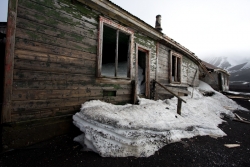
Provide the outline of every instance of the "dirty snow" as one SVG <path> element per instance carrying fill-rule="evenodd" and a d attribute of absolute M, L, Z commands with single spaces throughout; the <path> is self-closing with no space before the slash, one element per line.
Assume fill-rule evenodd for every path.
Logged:
<path fill-rule="evenodd" d="M 236 95 L 245 95 L 249 96 L 250 94 L 250 93 L 241 92 L 229 91 L 225 91 L 228 93 Z"/>
<path fill-rule="evenodd" d="M 198 88 L 194 88 L 193 98 L 189 97 L 183 97 L 188 103 L 182 103 L 182 112 L 181 116 L 176 113 L 177 103 L 177 98 L 155 101 L 143 98 L 139 99 L 139 105 L 134 105 L 130 104 L 124 105 L 115 105 L 96 100 L 95 100 L 82 104 L 81 111 L 77 113 L 73 116 L 73 123 L 84 133 L 73 140 L 82 144 L 85 150 L 90 150 L 95 152 L 104 157 L 124 157 L 128 156 L 143 157 L 147 157 L 153 155 L 157 150 L 170 143 L 177 142 L 184 138 L 190 138 L 196 136 L 200 136 L 209 135 L 215 137 L 221 137 L 227 135 L 217 126 L 225 121 L 221 120 L 222 115 L 226 115 L 229 117 L 234 117 L 231 110 L 241 109 L 242 110 L 246 110 L 227 97 L 215 91 L 211 87 L 202 81 Z M 200 91 L 214 91 L 214 95 L 210 97 L 204 97 Z M 188 91 L 192 91 L 191 87 Z"/>

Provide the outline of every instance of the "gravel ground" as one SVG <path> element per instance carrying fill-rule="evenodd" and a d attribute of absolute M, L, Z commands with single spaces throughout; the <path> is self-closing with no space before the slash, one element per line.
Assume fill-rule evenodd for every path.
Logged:
<path fill-rule="evenodd" d="M 28 167 L 29 166 L 35 167 L 36 166 L 57 166 L 61 167 L 68 166 L 66 167 L 75 166 L 92 166 L 90 167 L 99 166 L 130 166 L 128 167 L 137 166 L 155 166 L 153 167 L 162 166 L 166 167 L 179 166 L 203 166 L 201 167 L 210 166 L 250 166 L 250 124 L 238 122 L 225 118 L 226 122 L 219 126 L 228 136 L 216 139 L 208 136 L 198 137 L 183 140 L 178 143 L 169 144 L 161 149 L 152 156 L 145 158 L 125 157 L 127 158 L 104 158 L 93 152 L 85 152 L 81 151 L 81 146 L 77 143 L 73 142 L 73 138 L 78 134 L 74 133 L 57 137 L 47 141 L 28 147 L 14 150 L 0 154 L 0 166 L 11 166 L 15 167 L 22 166 Z M 250 111 L 250 103 L 248 100 L 238 99 L 233 99 L 239 104 L 249 109 Z M 250 112 L 236 111 L 237 114 L 249 120 L 250 120 Z M 225 144 L 240 144 L 240 147 L 234 148 L 228 148 L 223 145 Z"/>

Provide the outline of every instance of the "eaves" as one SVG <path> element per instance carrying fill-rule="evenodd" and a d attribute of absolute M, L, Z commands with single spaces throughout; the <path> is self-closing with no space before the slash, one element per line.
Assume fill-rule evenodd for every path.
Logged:
<path fill-rule="evenodd" d="M 158 31 L 153 27 L 125 10 L 120 7 L 112 2 L 108 0 L 76 0 L 98 11 L 102 11 L 102 13 L 111 18 L 117 20 L 122 23 L 131 27 L 143 33 L 157 41 L 164 44 L 168 44 L 169 45 L 188 56 L 190 58 L 198 64 L 200 63 L 198 57 L 192 52 L 172 39 L 168 37 L 164 34 Z"/>

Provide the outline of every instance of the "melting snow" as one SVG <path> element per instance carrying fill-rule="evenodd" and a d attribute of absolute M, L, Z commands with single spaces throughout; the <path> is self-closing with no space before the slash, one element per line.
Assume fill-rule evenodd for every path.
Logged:
<path fill-rule="evenodd" d="M 182 104 L 182 114 L 178 115 L 176 112 L 177 98 L 155 101 L 141 98 L 138 105 L 126 104 L 128 105 L 115 105 L 96 100 L 82 104 L 81 111 L 77 113 L 73 116 L 73 123 L 84 133 L 73 140 L 82 144 L 86 150 L 91 150 L 99 154 L 104 157 L 124 157 L 128 156 L 143 157 L 147 157 L 153 155 L 157 150 L 170 143 L 177 142 L 184 138 L 190 138 L 195 136 L 199 136 L 209 135 L 219 137 L 227 135 L 222 130 L 217 127 L 220 123 L 224 122 L 221 118 L 222 114 L 226 115 L 230 117 L 235 117 L 228 108 L 233 110 L 237 109 L 246 110 L 230 99 L 220 93 L 213 90 L 210 86 L 203 82 L 201 82 L 199 88 L 194 88 L 193 98 L 189 97 L 183 97 L 187 102 Z M 199 90 L 204 91 L 215 91 L 214 95 L 210 97 L 204 97 Z M 191 87 L 189 91 L 193 89 Z"/>

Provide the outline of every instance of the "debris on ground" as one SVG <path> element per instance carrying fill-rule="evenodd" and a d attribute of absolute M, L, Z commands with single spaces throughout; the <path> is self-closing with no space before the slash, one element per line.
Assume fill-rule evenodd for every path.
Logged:
<path fill-rule="evenodd" d="M 225 147 L 230 148 L 240 147 L 240 144 L 224 144 Z"/>

